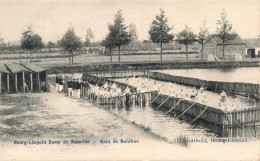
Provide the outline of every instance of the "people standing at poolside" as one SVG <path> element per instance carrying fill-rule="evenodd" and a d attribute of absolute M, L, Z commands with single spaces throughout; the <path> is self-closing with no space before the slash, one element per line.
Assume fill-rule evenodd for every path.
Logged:
<path fill-rule="evenodd" d="M 61 76 L 58 80 L 59 85 L 58 90 L 58 92 L 62 92 L 63 88 L 64 80 L 63 82 L 63 77 Z"/>
<path fill-rule="evenodd" d="M 68 85 L 68 96 L 71 97 L 72 97 L 72 92 L 73 82 L 70 78 L 67 83 Z"/>
<path fill-rule="evenodd" d="M 79 98 L 80 98 L 80 83 L 78 78 L 76 81 L 75 87 L 76 91 L 76 96 L 74 97 Z"/>
<path fill-rule="evenodd" d="M 58 74 L 56 74 L 56 91 L 59 92 L 59 81 Z"/>

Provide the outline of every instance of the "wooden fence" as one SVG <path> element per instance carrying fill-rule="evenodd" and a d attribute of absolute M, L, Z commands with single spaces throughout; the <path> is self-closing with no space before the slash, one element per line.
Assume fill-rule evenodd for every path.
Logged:
<path fill-rule="evenodd" d="M 226 82 L 210 81 L 187 77 L 170 75 L 164 73 L 147 71 L 147 76 L 149 76 L 151 78 L 163 81 L 169 81 L 174 83 L 186 85 L 191 86 L 198 87 L 198 88 L 202 86 L 207 87 L 207 91 L 208 90 L 219 92 L 222 90 L 223 90 L 228 93 L 235 94 L 248 95 L 252 95 L 256 98 L 259 97 L 260 92 L 259 85 L 259 84 L 248 83 L 232 82 Z"/>

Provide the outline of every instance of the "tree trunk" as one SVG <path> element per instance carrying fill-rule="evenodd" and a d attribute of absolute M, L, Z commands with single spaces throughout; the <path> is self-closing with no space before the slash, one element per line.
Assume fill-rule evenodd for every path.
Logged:
<path fill-rule="evenodd" d="M 224 58 L 224 51 L 225 53 L 224 48 L 224 40 L 223 43 L 223 60 Z"/>
<path fill-rule="evenodd" d="M 32 57 L 31 59 L 32 51 L 30 51 L 30 64 L 31 62 Z"/>
<path fill-rule="evenodd" d="M 203 58 L 204 50 L 203 52 L 204 47 L 204 43 L 202 42 L 201 57 L 201 60 L 203 60 Z"/>
<path fill-rule="evenodd" d="M 119 56 L 119 63 L 120 61 L 120 46 L 118 46 Z"/>
<path fill-rule="evenodd" d="M 186 44 L 186 60 L 188 60 L 188 44 Z"/>
<path fill-rule="evenodd" d="M 160 43 L 160 49 L 161 47 L 160 54 L 160 60 L 162 63 L 162 40 Z"/>
<path fill-rule="evenodd" d="M 111 50 L 113 49 L 109 48 L 110 54 L 110 61 L 112 64 L 112 51 Z"/>
<path fill-rule="evenodd" d="M 28 51 L 27 53 L 27 63 L 28 61 Z"/>
<path fill-rule="evenodd" d="M 71 51 L 72 57 L 72 65 L 73 63 L 73 51 Z"/>
<path fill-rule="evenodd" d="M 20 52 L 20 65 L 21 63 L 21 53 L 23 52 Z"/>

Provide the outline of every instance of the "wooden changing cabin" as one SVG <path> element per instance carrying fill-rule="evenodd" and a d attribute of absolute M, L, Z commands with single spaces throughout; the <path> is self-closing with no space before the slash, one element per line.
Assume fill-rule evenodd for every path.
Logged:
<path fill-rule="evenodd" d="M 32 72 L 30 70 L 19 64 L 5 64 L 7 68 L 10 72 L 11 73 L 10 76 L 9 84 L 10 88 L 9 92 L 12 93 L 22 92 L 26 92 L 27 88 L 27 85 L 30 87 L 28 84 L 29 82 L 30 84 L 30 75 Z"/>
<path fill-rule="evenodd" d="M 33 82 L 31 87 L 32 91 L 35 90 L 39 90 L 47 92 L 48 88 L 47 87 L 47 70 L 41 67 L 37 66 L 33 64 L 22 64 L 23 66 L 32 71 L 32 75 L 29 77 L 32 77 L 32 82 Z"/>
<path fill-rule="evenodd" d="M 1 88 L 3 92 L 7 91 L 7 93 L 28 92 L 38 91 L 42 90 L 43 91 L 47 91 L 46 84 L 47 86 L 47 73 L 46 69 L 37 66 L 32 64 L 18 64 L 12 63 L 14 64 L 8 64 L 2 65 L 0 66 L 1 76 Z"/>
<path fill-rule="evenodd" d="M 0 94 L 3 93 L 9 93 L 9 78 L 10 72 L 7 70 L 5 65 L 4 64 L 0 64 Z"/>

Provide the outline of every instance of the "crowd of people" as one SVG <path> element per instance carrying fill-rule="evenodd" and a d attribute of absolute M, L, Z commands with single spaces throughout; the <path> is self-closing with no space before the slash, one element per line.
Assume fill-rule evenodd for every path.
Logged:
<path fill-rule="evenodd" d="M 197 88 L 183 87 L 179 87 L 175 86 L 172 82 L 166 83 L 160 83 L 156 80 L 152 80 L 149 78 L 146 79 L 133 77 L 134 78 L 127 79 L 123 82 L 132 85 L 136 87 L 137 87 L 137 91 L 141 93 L 142 92 L 157 91 L 158 93 L 165 94 L 171 96 L 188 100 L 196 100 L 196 102 L 199 102 L 203 104 L 207 104 L 209 100 L 208 96 L 205 93 L 206 88 L 202 86 L 198 89 Z M 219 96 L 219 106 L 222 108 L 226 109 L 227 107 L 222 107 L 226 105 L 227 96 L 224 90 L 223 92 L 223 89 Z"/>
<path fill-rule="evenodd" d="M 68 96 L 73 98 L 88 97 L 90 96 L 88 95 L 93 95 L 101 97 L 113 97 L 126 95 L 130 95 L 132 92 L 130 88 L 128 86 L 124 88 L 123 89 L 114 83 L 110 84 L 109 85 L 107 81 L 103 86 L 98 86 L 98 84 L 94 85 L 91 84 L 87 81 L 83 81 L 78 78 L 79 79 L 74 79 L 70 78 L 66 83 L 67 83 L 68 89 Z M 56 91 L 59 92 L 63 92 L 64 86 L 65 85 L 64 78 L 60 75 L 56 75 Z"/>
<path fill-rule="evenodd" d="M 134 77 L 129 79 L 125 79 L 125 83 L 136 87 L 137 89 L 136 93 L 143 93 L 147 92 L 156 91 L 159 93 L 164 94 L 171 96 L 188 100 L 195 100 L 205 104 L 207 104 L 208 100 L 207 96 L 204 92 L 206 88 L 202 86 L 198 89 L 194 88 L 176 88 L 173 83 L 169 82 L 168 84 L 164 83 L 160 83 L 154 80 L 149 79 L 142 79 Z M 89 95 L 93 95 L 97 97 L 101 97 L 105 98 L 121 96 L 126 95 L 130 95 L 134 94 L 131 89 L 127 86 L 124 88 L 118 86 L 115 82 L 111 83 L 105 82 L 104 86 L 93 85 L 88 82 L 77 79 L 69 79 L 67 83 L 68 87 L 68 96 L 73 98 L 88 97 L 89 99 Z M 63 92 L 64 80 L 62 76 L 58 75 L 56 77 L 56 90 L 59 92 Z M 227 96 L 224 90 L 220 94 L 219 102 L 219 106 L 227 110 L 225 103 L 227 99 Z"/>

